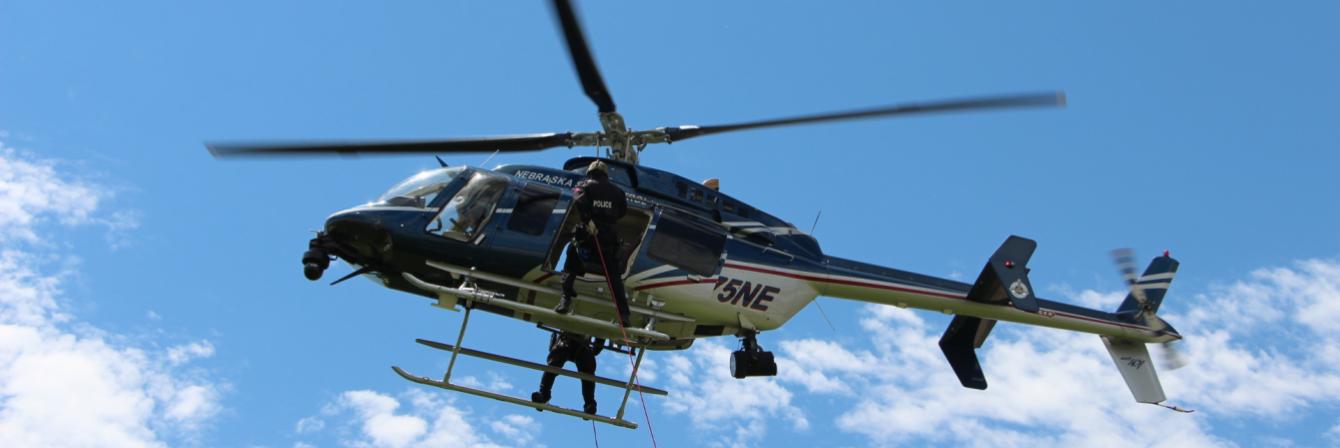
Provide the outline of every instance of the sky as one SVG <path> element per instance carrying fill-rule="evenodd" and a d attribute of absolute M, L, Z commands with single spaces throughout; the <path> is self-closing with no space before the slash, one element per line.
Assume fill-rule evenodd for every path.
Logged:
<path fill-rule="evenodd" d="M 1183 415 L 1133 401 L 1097 337 L 1002 323 L 980 352 L 989 390 L 961 389 L 936 345 L 949 317 L 824 297 L 759 342 L 778 355 L 779 376 L 736 381 L 727 374 L 733 338 L 701 339 L 689 351 L 649 353 L 641 379 L 671 394 L 631 405 L 630 418 L 644 425 L 634 432 L 414 385 L 394 375 L 391 364 L 429 375 L 445 368 L 446 356 L 413 343 L 414 338 L 449 340 L 461 316 L 359 279 L 333 287 L 303 279 L 299 260 L 309 238 L 330 213 L 374 198 L 399 180 L 437 164 L 430 156 L 220 161 L 203 149 L 206 140 L 290 138 L 427 138 L 597 129 L 595 108 L 582 94 L 546 2 L 50 2 L 0 1 L 0 446 L 594 446 L 651 446 L 650 426 L 660 446 L 1340 446 L 1340 82 L 1340 6 L 1333 2 L 704 2 L 581 2 L 577 8 L 612 96 L 632 128 L 709 124 L 971 95 L 1064 90 L 1066 108 L 932 116 L 743 132 L 648 149 L 642 163 L 693 178 L 721 177 L 723 191 L 806 229 L 822 211 L 814 233 L 828 254 L 969 282 L 994 249 L 1011 233 L 1038 240 L 1030 278 L 1042 297 L 1114 310 L 1124 287 L 1107 254 L 1125 246 L 1148 258 L 1168 249 L 1183 264 L 1160 313 L 1184 334 L 1188 366 L 1160 372 L 1170 402 L 1198 411 Z M 492 316 L 476 319 L 465 345 L 527 359 L 543 359 L 547 335 L 519 322 Z M 466 361 L 458 368 L 478 386 L 522 396 L 535 389 L 539 376 L 528 370 Z M 555 166 L 590 151 L 560 149 L 489 160 Z M 560 378 L 554 403 L 578 406 L 578 384 Z M 601 374 L 625 375 L 624 360 L 606 354 Z M 451 164 L 482 165 L 488 154 L 449 156 Z M 602 409 L 613 409 L 619 396 L 609 389 L 598 396 Z"/>

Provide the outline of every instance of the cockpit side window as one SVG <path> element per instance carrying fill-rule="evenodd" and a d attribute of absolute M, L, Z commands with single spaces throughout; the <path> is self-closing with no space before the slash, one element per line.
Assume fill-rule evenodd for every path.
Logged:
<path fill-rule="evenodd" d="M 477 172 L 470 179 L 447 203 L 442 210 L 429 224 L 427 230 L 432 233 L 462 241 L 475 241 L 486 225 L 508 184 L 506 177 L 486 172 Z"/>

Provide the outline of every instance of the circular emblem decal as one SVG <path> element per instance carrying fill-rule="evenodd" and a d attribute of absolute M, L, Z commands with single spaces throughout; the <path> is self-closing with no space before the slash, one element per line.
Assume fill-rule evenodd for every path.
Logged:
<path fill-rule="evenodd" d="M 1029 292 L 1027 285 L 1021 279 L 1017 279 L 1010 285 L 1009 290 L 1010 294 L 1016 299 L 1023 299 L 1028 296 Z"/>

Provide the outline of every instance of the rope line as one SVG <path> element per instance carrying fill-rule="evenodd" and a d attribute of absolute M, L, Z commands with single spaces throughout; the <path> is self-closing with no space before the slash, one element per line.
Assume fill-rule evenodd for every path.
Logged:
<path fill-rule="evenodd" d="M 629 324 L 631 324 L 631 315 L 630 311 L 621 309 L 615 296 L 611 273 L 603 256 L 603 249 L 599 242 L 599 238 L 593 235 L 591 239 L 595 240 L 597 251 L 605 276 L 611 299 L 613 303 L 617 314 L 622 315 L 621 310 L 625 313 L 629 313 Z M 639 395 L 639 399 L 647 424 L 648 432 L 653 444 L 653 448 L 658 448 L 658 444 L 655 437 L 652 421 L 647 410 L 644 396 L 639 381 L 634 374 L 629 376 L 632 376 L 634 385 Z M 632 342 L 627 335 L 622 319 L 620 319 L 618 326 L 623 336 L 623 341 L 631 347 Z M 630 363 L 630 368 L 636 368 L 636 367 L 631 349 L 628 354 L 628 358 Z"/>

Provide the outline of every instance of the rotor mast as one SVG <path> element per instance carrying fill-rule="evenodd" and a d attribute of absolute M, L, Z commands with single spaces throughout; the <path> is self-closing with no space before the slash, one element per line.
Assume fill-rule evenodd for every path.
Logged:
<path fill-rule="evenodd" d="M 604 130 L 603 135 L 606 141 L 607 156 L 612 159 L 635 165 L 638 163 L 638 154 L 645 147 L 645 143 L 637 145 L 634 141 L 634 135 L 626 126 L 623 118 L 618 112 L 601 112 L 599 118 Z"/>

